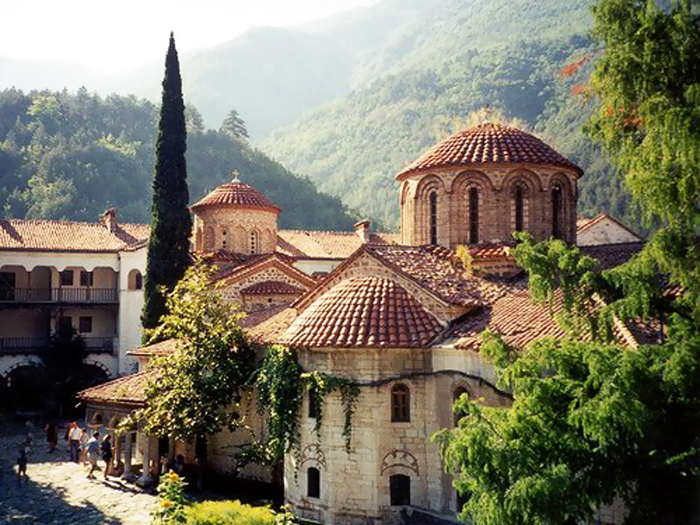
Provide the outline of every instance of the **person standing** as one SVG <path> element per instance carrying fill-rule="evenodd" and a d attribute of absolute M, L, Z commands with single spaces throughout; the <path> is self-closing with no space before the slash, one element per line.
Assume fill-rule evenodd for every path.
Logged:
<path fill-rule="evenodd" d="M 105 463 L 104 479 L 107 479 L 108 474 L 111 468 L 111 464 L 113 456 L 112 448 L 111 443 L 111 437 L 108 433 L 101 444 L 102 458 Z"/>
<path fill-rule="evenodd" d="M 82 428 L 80 438 L 80 462 L 84 467 L 87 463 L 87 444 L 90 437 L 86 430 Z"/>
<path fill-rule="evenodd" d="M 18 454 L 17 460 L 18 470 L 18 484 L 21 484 L 22 476 L 24 476 L 26 482 L 27 476 L 27 465 L 28 461 L 25 447 L 19 449 Z"/>
<path fill-rule="evenodd" d="M 79 463 L 80 455 L 79 451 L 80 443 L 81 430 L 75 421 L 71 422 L 72 427 L 69 432 L 69 440 L 70 460 L 76 462 L 74 463 Z"/>
<path fill-rule="evenodd" d="M 48 452 L 51 453 L 55 451 L 57 447 L 58 435 L 56 425 L 54 420 L 50 420 L 45 429 L 47 442 L 49 447 Z"/>
<path fill-rule="evenodd" d="M 88 479 L 95 479 L 93 474 L 97 467 L 97 462 L 98 454 L 100 449 L 99 436 L 99 432 L 95 432 L 87 442 L 87 449 L 88 461 L 90 465 L 90 470 L 87 476 Z"/>

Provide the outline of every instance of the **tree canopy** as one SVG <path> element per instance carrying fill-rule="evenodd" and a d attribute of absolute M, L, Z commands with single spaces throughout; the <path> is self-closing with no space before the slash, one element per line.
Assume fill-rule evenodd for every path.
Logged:
<path fill-rule="evenodd" d="M 235 428 L 239 423 L 238 403 L 240 399 L 240 391 L 252 372 L 255 364 L 255 354 L 238 322 L 242 315 L 232 304 L 226 302 L 211 281 L 213 269 L 199 262 L 190 267 L 167 299 L 168 313 L 162 319 L 162 324 L 150 335 L 158 340 L 172 339 L 176 341 L 176 348 L 172 354 L 154 357 L 150 364 L 156 375 L 147 388 L 147 406 L 135 416 L 146 420 L 148 433 L 184 440 L 211 435 L 225 428 Z"/>
<path fill-rule="evenodd" d="M 156 158 L 153 191 L 151 229 L 149 241 L 147 267 L 144 288 L 144 304 L 141 318 L 142 326 L 147 329 L 156 327 L 162 315 L 166 314 L 165 299 L 162 288 L 168 292 L 172 291 L 185 272 L 190 263 L 190 237 L 192 229 L 192 220 L 188 206 L 189 194 L 185 153 L 187 147 L 186 140 L 185 107 L 182 95 L 182 84 L 177 53 L 172 32 L 166 57 L 160 117 L 156 147 Z"/>
<path fill-rule="evenodd" d="M 491 333 L 484 334 L 484 354 L 494 362 L 500 386 L 513 390 L 513 406 L 506 409 L 481 406 L 477 400 L 462 399 L 454 409 L 468 413 L 455 429 L 435 436 L 449 468 L 458 469 L 455 485 L 468 499 L 462 514 L 477 523 L 574 523 L 590 517 L 603 505 L 623 502 L 625 522 L 657 524 L 687 523 L 698 517 L 697 498 L 700 483 L 700 332 L 698 292 L 698 203 L 700 128 L 700 81 L 696 57 L 700 40 L 698 12 L 692 12 L 690 2 L 677 2 L 665 12 L 653 3 L 633 0 L 599 0 L 595 7 L 595 34 L 605 48 L 595 67 L 592 88 L 601 106 L 589 129 L 612 156 L 626 184 L 646 217 L 660 225 L 641 253 L 622 266 L 601 273 L 596 262 L 558 240 L 535 244 L 525 235 L 515 251 L 516 262 L 528 271 L 530 292 L 534 300 L 561 301 L 563 312 L 559 319 L 570 335 L 562 340 L 544 339 L 519 352 Z M 624 320 L 640 335 L 641 346 L 624 344 L 619 331 Z"/>

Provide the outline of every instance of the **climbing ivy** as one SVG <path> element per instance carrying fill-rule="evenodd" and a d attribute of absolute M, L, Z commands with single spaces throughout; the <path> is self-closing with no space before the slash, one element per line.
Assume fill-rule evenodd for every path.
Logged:
<path fill-rule="evenodd" d="M 325 397 L 334 392 L 340 393 L 345 419 L 343 433 L 346 449 L 350 451 L 352 431 L 352 418 L 355 411 L 359 390 L 358 384 L 349 379 L 316 371 L 306 373 L 298 362 L 296 351 L 281 345 L 273 345 L 268 350 L 260 366 L 254 376 L 253 385 L 256 389 L 258 410 L 260 414 L 267 414 L 267 425 L 268 437 L 265 442 L 255 444 L 246 452 L 251 459 L 271 464 L 278 462 L 286 452 L 300 454 L 300 413 L 304 395 L 310 390 L 315 390 L 317 401 L 314 408 L 315 424 L 314 431 L 319 437 L 323 419 L 323 404 Z"/>

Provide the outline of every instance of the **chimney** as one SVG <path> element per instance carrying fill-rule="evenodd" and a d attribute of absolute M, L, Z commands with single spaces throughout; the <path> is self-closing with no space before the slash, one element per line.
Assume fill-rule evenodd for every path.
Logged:
<path fill-rule="evenodd" d="M 370 241 L 370 228 L 371 222 L 367 219 L 360 221 L 354 225 L 355 232 L 361 240 L 363 244 L 368 244 Z"/>
<path fill-rule="evenodd" d="M 118 224 L 117 219 L 117 209 L 113 207 L 108 209 L 102 214 L 101 219 L 101 223 L 113 234 L 117 229 Z"/>

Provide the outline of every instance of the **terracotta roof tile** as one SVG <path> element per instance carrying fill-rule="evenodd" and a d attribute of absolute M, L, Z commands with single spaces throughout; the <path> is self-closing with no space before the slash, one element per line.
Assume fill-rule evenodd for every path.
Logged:
<path fill-rule="evenodd" d="M 84 401 L 100 403 L 111 403 L 132 406 L 142 406 L 146 400 L 146 389 L 148 382 L 156 377 L 156 372 L 152 369 L 116 379 L 79 392 L 78 397 Z"/>
<path fill-rule="evenodd" d="M 278 230 L 278 236 L 277 251 L 298 258 L 322 258 L 343 259 L 348 257 L 364 244 L 355 232 L 318 231 L 302 230 Z M 400 234 L 384 233 L 370 233 L 370 244 L 396 244 L 400 238 Z"/>
<path fill-rule="evenodd" d="M 281 209 L 277 206 L 270 202 L 266 196 L 251 186 L 236 179 L 232 181 L 221 185 L 216 188 L 191 207 L 193 211 L 206 207 L 215 206 L 227 206 L 245 208 L 261 208 L 280 213 Z"/>
<path fill-rule="evenodd" d="M 600 245 L 583 246 L 579 247 L 580 251 L 584 254 L 598 260 L 600 270 L 604 270 L 616 267 L 626 262 L 641 251 L 646 243 L 642 242 L 634 242 L 632 243 L 627 243 Z"/>
<path fill-rule="evenodd" d="M 370 245 L 365 249 L 377 257 L 388 266 L 410 278 L 449 304 L 464 306 L 476 306 L 491 302 L 504 293 L 504 288 L 502 283 L 474 277 L 465 277 L 463 265 L 453 250 L 438 246 L 423 246 L 419 247 L 378 245 Z"/>
<path fill-rule="evenodd" d="M 455 166 L 477 166 L 486 164 L 503 163 L 514 164 L 518 163 L 551 165 L 570 169 L 582 175 L 582 170 L 542 141 L 534 136 L 519 129 L 491 123 L 485 123 L 449 137 L 431 148 L 397 175 L 397 179 L 411 173 L 440 168 Z"/>
<path fill-rule="evenodd" d="M 340 283 L 324 294 L 295 319 L 285 334 L 283 341 L 291 346 L 312 347 L 426 347 L 442 330 L 440 323 L 397 283 L 388 279 L 376 277 L 356 277 Z"/>
<path fill-rule="evenodd" d="M 277 306 L 250 313 L 242 320 L 241 325 L 246 329 L 249 336 L 253 340 L 263 344 L 272 344 L 282 342 L 285 333 L 297 316 L 297 311 L 287 306 Z"/>
<path fill-rule="evenodd" d="M 100 252 L 113 252 L 133 249 L 140 246 L 144 246 L 150 233 L 150 225 L 134 224 L 118 224 L 115 231 L 111 232 L 103 223 L 94 223 L 46 220 L 0 219 L 0 250 L 57 251 Z"/>
<path fill-rule="evenodd" d="M 158 356 L 171 354 L 175 351 L 177 344 L 177 339 L 169 339 L 167 340 L 152 344 L 143 346 L 131 351 L 127 352 L 127 355 L 136 356 Z"/>
<path fill-rule="evenodd" d="M 475 259 L 504 259 L 513 258 L 512 249 L 513 251 L 513 246 L 507 244 L 487 243 L 483 243 L 470 247 L 470 254 Z"/>
<path fill-rule="evenodd" d="M 270 280 L 256 283 L 241 290 L 240 293 L 244 295 L 269 295 L 274 294 L 297 295 L 304 294 L 305 290 L 282 281 L 276 281 Z"/>
<path fill-rule="evenodd" d="M 546 304 L 535 304 L 531 301 L 528 290 L 518 290 L 507 294 L 495 302 L 489 307 L 483 308 L 478 314 L 471 316 L 451 330 L 447 337 L 459 339 L 455 344 L 456 348 L 473 350 L 478 351 L 481 344 L 480 335 L 487 327 L 503 336 L 504 340 L 517 348 L 521 349 L 534 340 L 544 337 L 563 337 L 565 333 L 556 322 Z M 555 301 L 554 313 L 561 311 L 561 302 Z"/>

